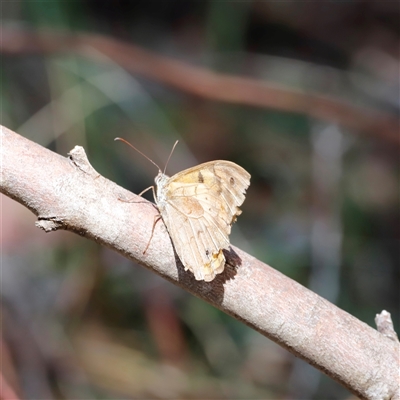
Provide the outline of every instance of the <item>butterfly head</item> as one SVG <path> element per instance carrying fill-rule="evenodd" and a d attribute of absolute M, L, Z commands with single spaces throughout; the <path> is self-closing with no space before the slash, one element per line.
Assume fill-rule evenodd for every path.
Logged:
<path fill-rule="evenodd" d="M 159 171 L 157 175 L 154 180 L 157 187 L 164 187 L 165 185 L 165 184 L 169 178 L 165 173 L 160 170 Z"/>

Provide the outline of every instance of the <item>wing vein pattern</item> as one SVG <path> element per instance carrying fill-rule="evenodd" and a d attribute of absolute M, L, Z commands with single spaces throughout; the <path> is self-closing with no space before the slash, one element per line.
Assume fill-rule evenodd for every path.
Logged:
<path fill-rule="evenodd" d="M 181 172 L 169 178 L 160 172 L 156 179 L 157 189 L 156 202 L 162 218 L 167 228 L 177 253 L 185 268 L 192 272 L 197 280 L 212 281 L 216 275 L 224 270 L 225 262 L 225 257 L 222 250 L 229 248 L 229 236 L 232 224 L 241 213 L 240 207 L 244 201 L 246 190 L 250 183 L 250 175 L 241 167 L 229 161 L 212 161 Z"/>

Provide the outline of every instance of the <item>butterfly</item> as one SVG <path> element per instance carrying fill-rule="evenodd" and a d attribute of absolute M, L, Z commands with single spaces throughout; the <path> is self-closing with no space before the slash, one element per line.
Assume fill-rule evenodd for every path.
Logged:
<path fill-rule="evenodd" d="M 211 281 L 224 270 L 226 260 L 222 249 L 228 249 L 230 245 L 229 238 L 231 227 L 241 213 L 240 206 L 244 203 L 246 190 L 250 184 L 250 174 L 240 166 L 230 161 L 218 160 L 204 163 L 182 171 L 170 177 L 160 170 L 155 179 L 156 191 L 153 186 L 140 193 L 153 188 L 154 199 L 160 215 L 167 229 L 177 254 L 185 269 L 192 272 L 196 280 Z M 155 163 L 124 139 L 115 138 L 125 142 L 147 158 L 155 165 Z M 170 157 L 176 145 L 177 141 L 171 152 Z"/>

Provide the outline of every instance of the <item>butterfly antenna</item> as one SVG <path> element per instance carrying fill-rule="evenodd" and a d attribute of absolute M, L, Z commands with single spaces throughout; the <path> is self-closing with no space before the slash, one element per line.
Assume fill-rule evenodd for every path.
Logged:
<path fill-rule="evenodd" d="M 166 163 L 164 169 L 163 173 L 165 174 L 167 166 L 169 162 L 173 152 L 175 148 L 179 141 L 177 140 L 173 146 L 173 147 L 168 158 Z"/>
<path fill-rule="evenodd" d="M 159 171 L 161 171 L 160 167 L 152 160 L 147 156 L 130 143 L 126 140 L 118 137 L 113 140 L 117 141 L 121 141 L 125 143 L 135 150 L 147 159 L 154 165 L 158 168 Z"/>

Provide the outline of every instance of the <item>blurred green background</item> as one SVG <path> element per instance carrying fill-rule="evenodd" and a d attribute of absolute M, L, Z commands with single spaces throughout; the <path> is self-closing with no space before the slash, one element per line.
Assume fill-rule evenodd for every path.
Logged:
<path fill-rule="evenodd" d="M 252 173 L 252 180 L 242 214 L 232 232 L 230 241 L 373 327 L 375 315 L 385 309 L 392 314 L 397 332 L 399 327 L 399 148 L 376 128 L 367 134 L 330 119 L 315 119 L 302 113 L 283 110 L 217 101 L 192 94 L 132 72 L 98 50 L 85 46 L 79 56 L 67 50 L 60 40 L 59 51 L 48 54 L 27 51 L 1 52 L 1 124 L 65 156 L 76 145 L 84 146 L 96 171 L 137 194 L 152 183 L 157 171 L 148 161 L 121 143 L 112 142 L 116 135 L 127 139 L 162 167 L 175 140 L 180 140 L 167 169 L 170 175 L 199 163 L 217 159 L 233 160 Z M 248 327 L 113 252 L 65 231 L 46 234 L 34 227 L 35 216 L 18 204 L 2 195 L 2 374 L 24 399 L 289 399 L 347 399 L 351 395 L 336 383 Z M 101 34 L 185 63 L 221 73 L 247 77 L 290 91 L 328 96 L 350 106 L 364 107 L 392 118 L 399 118 L 399 8 L 397 2 L 362 1 L 352 2 L 281 2 L 84 0 L 80 1 L 14 1 L 1 3 L 2 40 L 13 46 L 13 33 L 22 29 L 31 33 L 54 30 L 72 34 L 81 32 Z"/>

